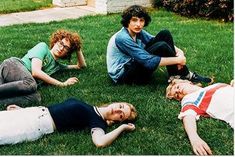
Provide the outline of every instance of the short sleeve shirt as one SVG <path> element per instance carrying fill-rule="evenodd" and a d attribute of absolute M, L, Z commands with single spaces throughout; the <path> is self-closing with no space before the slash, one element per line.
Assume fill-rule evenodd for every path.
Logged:
<path fill-rule="evenodd" d="M 91 129 L 96 128 L 100 128 L 105 131 L 106 131 L 107 125 L 103 118 L 95 112 L 95 107 L 87 104 L 79 100 L 72 98 L 69 99 L 61 103 L 53 105 L 49 107 L 48 108 L 51 115 L 54 121 L 56 128 L 58 131 L 77 130 L 81 130 L 87 128 Z"/>
<path fill-rule="evenodd" d="M 41 60 L 42 62 L 42 72 L 43 70 L 46 74 L 50 75 L 58 71 L 58 70 L 66 68 L 66 65 L 61 64 L 55 60 L 51 54 L 49 49 L 46 43 L 42 42 L 39 43 L 31 49 L 28 52 L 21 60 L 23 61 L 23 63 L 27 69 L 31 72 L 32 72 L 32 69 L 31 64 L 32 58 L 37 58 Z"/>
<path fill-rule="evenodd" d="M 231 125 L 233 128 L 234 114 L 234 88 L 227 84 L 221 83 L 217 83 L 204 88 L 202 88 L 202 89 L 187 95 L 182 99 L 181 104 L 182 108 L 180 113 L 178 117 L 180 119 L 187 115 L 192 115 L 196 117 L 197 120 L 201 116 L 210 117 L 218 119 L 225 121 Z"/>

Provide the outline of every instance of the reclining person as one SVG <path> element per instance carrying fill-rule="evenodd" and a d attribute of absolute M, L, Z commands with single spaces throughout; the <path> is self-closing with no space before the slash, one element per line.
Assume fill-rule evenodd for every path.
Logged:
<path fill-rule="evenodd" d="M 135 128 L 134 124 L 130 123 L 121 125 L 117 128 L 109 133 L 105 133 L 107 126 L 112 124 L 116 122 L 131 121 L 135 119 L 137 115 L 136 109 L 131 104 L 124 102 L 118 102 L 112 103 L 98 107 L 89 105 L 83 102 L 73 98 L 71 98 L 61 103 L 55 104 L 48 107 L 32 107 L 22 108 L 18 106 L 14 105 L 10 105 L 7 107 L 7 111 L 0 111 L 0 145 L 10 144 L 14 144 L 19 143 L 25 141 L 33 141 L 38 139 L 44 135 L 52 133 L 56 130 L 60 132 L 73 130 L 78 131 L 88 127 L 90 128 L 93 143 L 98 147 L 104 147 L 111 144 L 123 131 L 133 131 Z"/>
<path fill-rule="evenodd" d="M 182 108 L 178 118 L 183 120 L 184 127 L 189 138 L 193 150 L 195 154 L 200 155 L 211 155 L 212 151 L 205 141 L 202 140 L 197 133 L 196 119 L 197 121 L 200 116 L 210 117 L 221 120 L 227 122 L 234 129 L 234 92 L 233 81 L 231 81 L 230 85 L 223 83 L 218 83 L 208 86 L 204 88 L 198 86 L 187 80 L 175 79 L 169 84 L 166 90 L 166 97 L 170 99 L 174 98 L 175 99 L 182 102 L 181 103 Z"/>

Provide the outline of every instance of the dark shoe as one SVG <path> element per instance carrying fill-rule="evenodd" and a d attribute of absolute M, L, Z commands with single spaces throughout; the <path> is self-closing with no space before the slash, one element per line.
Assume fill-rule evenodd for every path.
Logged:
<path fill-rule="evenodd" d="M 194 72 L 193 73 L 193 74 L 191 78 L 189 80 L 195 83 L 200 83 L 198 82 L 205 83 L 213 83 L 213 79 L 208 77 L 201 76 Z"/>

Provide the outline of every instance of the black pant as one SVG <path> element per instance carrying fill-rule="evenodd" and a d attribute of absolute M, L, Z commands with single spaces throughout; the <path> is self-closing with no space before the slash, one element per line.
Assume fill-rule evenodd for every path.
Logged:
<path fill-rule="evenodd" d="M 176 55 L 176 53 L 174 45 L 173 38 L 171 34 L 168 30 L 162 30 L 157 34 L 153 40 L 146 44 L 145 50 L 152 54 L 162 57 L 175 57 Z M 183 66 L 183 68 L 179 70 L 178 71 L 177 65 L 169 65 L 167 66 L 166 66 L 168 73 L 169 76 L 174 76 L 176 75 L 185 76 L 190 73 L 189 72 L 188 68 L 185 66 Z"/>
<path fill-rule="evenodd" d="M 146 45 L 145 50 L 152 54 L 162 57 L 174 57 L 176 56 L 176 52 L 174 46 L 173 38 L 171 34 L 168 30 L 162 30 L 148 43 Z M 139 63 L 133 60 L 130 64 L 126 64 L 124 68 L 125 68 L 125 71 L 121 78 L 118 81 L 118 83 L 124 83 L 131 84 L 129 83 L 143 84 L 149 82 L 154 71 L 155 70 L 149 70 Z M 174 76 L 176 75 L 185 76 L 189 74 L 189 69 L 185 66 L 184 65 L 182 69 L 178 70 L 177 65 L 168 65 L 170 66 L 166 66 L 168 73 L 169 76 Z"/>

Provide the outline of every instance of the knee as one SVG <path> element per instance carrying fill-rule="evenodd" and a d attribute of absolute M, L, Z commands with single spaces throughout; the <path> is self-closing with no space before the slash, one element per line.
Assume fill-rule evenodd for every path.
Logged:
<path fill-rule="evenodd" d="M 41 96 L 39 92 L 36 92 L 27 96 L 27 99 L 29 99 L 29 102 L 32 103 L 37 103 L 37 104 L 41 103 Z"/>
<path fill-rule="evenodd" d="M 172 37 L 171 33 L 168 29 L 164 29 L 160 31 L 159 34 L 166 37 Z"/>
<path fill-rule="evenodd" d="M 37 84 L 35 80 L 29 79 L 25 79 L 27 80 L 23 80 L 23 85 L 21 87 L 23 92 L 24 91 L 27 93 L 32 93 L 37 91 Z"/>
<path fill-rule="evenodd" d="M 175 53 L 174 52 L 167 42 L 163 41 L 162 41 L 160 42 L 159 43 L 159 51 L 163 52 L 165 54 L 161 57 L 175 57 Z"/>

